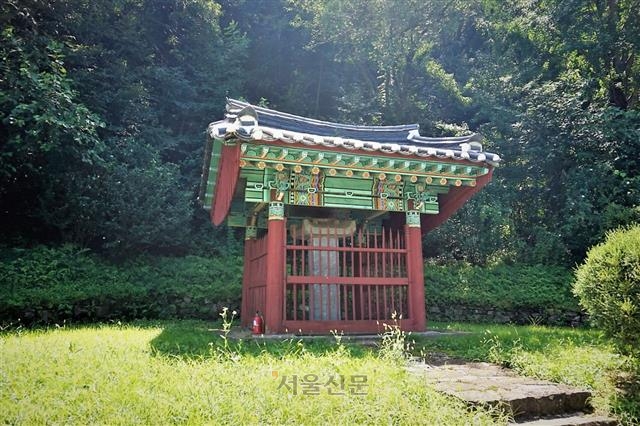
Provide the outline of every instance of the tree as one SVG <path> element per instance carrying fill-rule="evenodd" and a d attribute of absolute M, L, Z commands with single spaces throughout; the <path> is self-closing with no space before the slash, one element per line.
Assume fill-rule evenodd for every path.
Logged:
<path fill-rule="evenodd" d="M 244 80 L 227 69 L 241 68 L 245 50 L 245 40 L 232 22 L 225 29 L 218 24 L 222 11 L 217 3 L 207 0 L 161 2 L 124 0 L 116 3 L 67 0 L 53 2 L 33 0 L 25 2 L 8 2 L 2 6 L 2 21 L 7 28 L 3 34 L 2 49 L 6 79 L 2 80 L 3 131 L 7 136 L 0 161 L 11 174 L 0 194 L 8 226 L 29 240 L 76 242 L 120 257 L 133 252 L 182 253 L 194 250 L 196 239 L 206 243 L 206 234 L 198 228 L 205 226 L 194 201 L 199 181 L 205 127 L 208 122 L 221 115 L 226 94 L 238 95 Z"/>
<path fill-rule="evenodd" d="M 50 174 L 64 172 L 73 169 L 102 164 L 103 145 L 97 131 L 103 126 L 102 119 L 81 102 L 65 67 L 64 43 L 49 35 L 40 33 L 37 23 L 29 8 L 10 1 L 0 7 L 0 19 L 3 29 L 0 37 L 0 55 L 1 61 L 0 100 L 0 202 L 2 206 L 2 235 L 18 238 L 32 238 L 47 228 L 34 214 L 33 203 L 44 190 Z"/>
<path fill-rule="evenodd" d="M 425 4 L 412 0 L 389 2 L 384 0 L 343 2 L 338 0 L 332 1 L 300 0 L 291 2 L 298 13 L 294 21 L 298 27 L 307 29 L 311 34 L 309 49 L 334 51 L 334 60 L 343 67 L 341 107 L 346 119 L 374 124 L 395 124 L 401 122 L 420 122 L 427 131 L 437 129 L 436 124 L 446 115 L 450 121 L 457 121 L 469 100 L 462 92 L 460 87 L 464 82 L 457 80 L 451 71 L 447 71 L 437 56 L 438 44 L 443 38 L 440 33 L 451 23 L 451 28 L 457 29 L 459 23 L 451 9 L 458 13 L 459 2 Z"/>

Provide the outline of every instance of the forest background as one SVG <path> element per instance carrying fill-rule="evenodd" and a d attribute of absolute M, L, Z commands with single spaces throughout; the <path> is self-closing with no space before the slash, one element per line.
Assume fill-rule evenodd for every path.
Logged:
<path fill-rule="evenodd" d="M 113 0 L 6 0 L 0 7 L 0 240 L 6 292 L 14 295 L 20 280 L 6 281 L 30 257 L 51 267 L 51 250 L 90 256 L 94 261 L 123 268 L 161 258 L 184 259 L 183 269 L 206 268 L 197 258 L 240 258 L 243 237 L 224 227 L 213 228 L 197 200 L 207 123 L 223 118 L 225 97 L 239 98 L 297 115 L 345 123 L 381 125 L 419 123 L 422 135 L 447 136 L 478 132 L 485 136 L 484 148 L 504 158 L 491 184 L 439 229 L 424 237 L 425 256 L 438 263 L 462 262 L 477 266 L 530 265 L 571 268 L 582 261 L 589 247 L 602 241 L 608 230 L 640 221 L 640 0 L 432 0 Z"/>

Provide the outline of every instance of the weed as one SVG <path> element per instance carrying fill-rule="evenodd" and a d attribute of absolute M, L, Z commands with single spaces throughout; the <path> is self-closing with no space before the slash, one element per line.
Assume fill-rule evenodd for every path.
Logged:
<path fill-rule="evenodd" d="M 395 311 L 392 315 L 393 324 L 382 323 L 384 330 L 380 336 L 379 351 L 379 355 L 383 360 L 404 361 L 411 355 L 415 342 L 413 341 L 407 343 L 407 338 L 412 334 L 403 331 L 398 323 L 398 319 L 402 320 L 402 315 L 398 316 Z"/>
<path fill-rule="evenodd" d="M 237 314 L 237 313 L 234 309 L 229 316 L 229 309 L 225 306 L 220 314 L 222 321 L 222 332 L 219 336 L 222 342 L 220 343 L 212 343 L 211 346 L 215 353 L 216 354 L 224 359 L 230 360 L 236 362 L 240 359 L 242 351 L 242 340 L 238 340 L 232 348 L 229 337 L 234 320 Z"/>
<path fill-rule="evenodd" d="M 335 353 L 339 355 L 343 355 L 347 354 L 347 349 L 343 342 L 343 338 L 344 334 L 343 331 L 338 332 L 338 330 L 332 330 L 331 333 L 335 341 Z"/>
<path fill-rule="evenodd" d="M 482 341 L 482 345 L 486 347 L 487 359 L 490 362 L 501 365 L 508 368 L 512 367 L 514 358 L 516 358 L 518 354 L 522 352 L 523 348 L 519 337 L 514 338 L 507 343 L 497 335 L 493 334 L 491 330 L 486 330 L 484 339 Z"/>

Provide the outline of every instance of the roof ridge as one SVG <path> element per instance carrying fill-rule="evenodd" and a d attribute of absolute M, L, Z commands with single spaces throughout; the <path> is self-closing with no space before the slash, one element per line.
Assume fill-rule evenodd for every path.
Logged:
<path fill-rule="evenodd" d="M 277 117 L 291 119 L 320 126 L 323 126 L 348 130 L 386 131 L 406 131 L 408 132 L 419 129 L 419 124 L 415 123 L 411 124 L 393 125 L 382 125 L 378 126 L 370 125 L 354 125 L 315 119 L 284 112 L 254 105 L 250 103 L 230 98 L 227 98 L 227 111 L 231 112 L 228 107 L 233 104 L 240 109 L 247 107 L 252 107 L 256 112 Z"/>

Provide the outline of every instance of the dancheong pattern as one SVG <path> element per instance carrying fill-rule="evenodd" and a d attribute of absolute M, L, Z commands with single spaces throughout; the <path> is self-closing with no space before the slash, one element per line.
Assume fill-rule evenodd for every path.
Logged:
<path fill-rule="evenodd" d="M 293 205 L 310 206 L 323 206 L 324 175 L 320 170 L 318 173 L 314 174 L 312 170 L 303 170 L 298 173 L 292 171 L 290 181 L 289 203 Z"/>
<path fill-rule="evenodd" d="M 373 203 L 373 210 L 399 211 L 404 211 L 403 194 L 403 183 L 400 182 L 384 180 L 377 178 L 375 178 L 372 191 L 373 195 L 372 199 Z"/>

